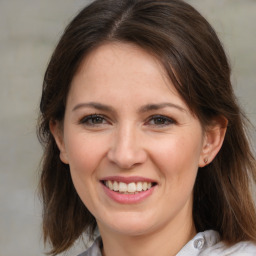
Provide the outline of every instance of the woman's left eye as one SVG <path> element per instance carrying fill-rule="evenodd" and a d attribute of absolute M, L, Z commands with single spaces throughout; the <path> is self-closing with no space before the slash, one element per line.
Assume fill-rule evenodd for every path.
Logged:
<path fill-rule="evenodd" d="M 171 118 L 165 116 L 159 115 L 154 115 L 156 116 L 151 116 L 147 122 L 146 123 L 147 125 L 160 126 L 166 126 L 170 125 L 175 124 L 175 121 Z"/>

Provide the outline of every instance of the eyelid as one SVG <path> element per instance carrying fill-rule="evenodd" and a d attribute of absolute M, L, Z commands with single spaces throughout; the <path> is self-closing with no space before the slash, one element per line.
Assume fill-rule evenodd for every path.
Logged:
<path fill-rule="evenodd" d="M 108 125 L 112 123 L 110 119 L 106 116 L 104 114 L 100 114 L 94 113 L 95 114 L 90 114 L 86 115 L 79 119 L 78 124 L 82 124 L 80 125 L 95 127 L 104 125 Z M 164 115 L 159 114 L 155 114 L 150 116 L 145 120 L 144 124 L 146 125 L 153 126 L 158 128 L 163 127 L 170 126 L 177 123 L 175 119 L 171 117 Z M 102 119 L 102 122 L 97 123 L 92 121 L 94 118 L 98 118 Z M 157 119 L 162 119 L 163 123 L 150 123 L 153 121 Z"/>
<path fill-rule="evenodd" d="M 166 124 L 151 124 L 154 126 L 159 127 L 163 127 L 172 125 L 177 123 L 175 119 L 164 115 L 158 114 L 154 115 L 151 115 L 151 116 L 147 118 L 146 123 L 147 125 L 151 125 L 148 123 L 153 120 L 158 118 L 161 119 L 165 120 L 166 121 L 170 123 Z"/>
<path fill-rule="evenodd" d="M 94 126 L 103 125 L 107 123 L 110 123 L 108 118 L 104 115 L 103 114 L 99 114 L 95 113 L 96 114 L 91 114 L 84 116 L 80 119 L 79 119 L 78 123 L 84 125 L 90 126 Z M 98 123 L 100 124 L 94 123 L 96 124 L 91 123 L 91 125 L 88 121 L 93 119 L 94 118 L 101 118 L 106 122 L 102 123 Z"/>

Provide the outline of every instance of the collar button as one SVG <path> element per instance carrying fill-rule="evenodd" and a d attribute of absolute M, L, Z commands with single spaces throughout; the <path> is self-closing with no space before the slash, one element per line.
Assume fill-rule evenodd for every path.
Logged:
<path fill-rule="evenodd" d="M 195 240 L 194 243 L 194 248 L 200 250 L 204 247 L 205 242 L 204 238 L 199 238 Z"/>

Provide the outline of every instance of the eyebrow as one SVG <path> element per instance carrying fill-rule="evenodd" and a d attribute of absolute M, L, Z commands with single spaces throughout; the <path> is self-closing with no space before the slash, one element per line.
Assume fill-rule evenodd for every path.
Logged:
<path fill-rule="evenodd" d="M 186 112 L 186 109 L 185 109 L 180 106 L 176 104 L 170 103 L 162 103 L 158 104 L 148 104 L 144 106 L 141 107 L 138 112 L 145 113 L 143 112 L 147 112 L 149 111 L 162 109 L 168 107 L 176 108 L 177 109 L 183 112 Z"/>
<path fill-rule="evenodd" d="M 74 111 L 81 108 L 93 108 L 104 111 L 110 112 L 114 112 L 114 109 L 110 106 L 95 102 L 90 102 L 86 103 L 81 103 L 75 106 L 72 110 L 73 111 Z"/>
<path fill-rule="evenodd" d="M 176 104 L 170 103 L 161 103 L 159 104 L 148 104 L 143 106 L 139 108 L 138 113 L 143 113 L 155 110 L 163 109 L 164 108 L 169 107 L 178 109 L 179 111 L 186 112 L 186 110 L 180 106 Z M 95 102 L 89 102 L 87 103 L 81 103 L 76 105 L 72 110 L 72 111 L 76 111 L 77 109 L 84 108 L 94 108 L 98 110 L 109 112 L 115 112 L 114 108 L 113 108 L 110 106 L 103 104 Z"/>

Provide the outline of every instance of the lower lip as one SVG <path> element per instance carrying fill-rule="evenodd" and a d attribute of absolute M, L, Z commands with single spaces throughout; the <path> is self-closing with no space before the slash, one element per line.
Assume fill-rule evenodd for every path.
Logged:
<path fill-rule="evenodd" d="M 124 194 L 113 191 L 108 188 L 103 184 L 102 185 L 103 189 L 107 195 L 108 196 L 113 200 L 119 203 L 124 204 L 133 204 L 142 202 L 144 200 L 150 196 L 153 192 L 156 186 L 154 186 L 149 189 L 145 191 L 139 192 L 136 194 Z"/>

